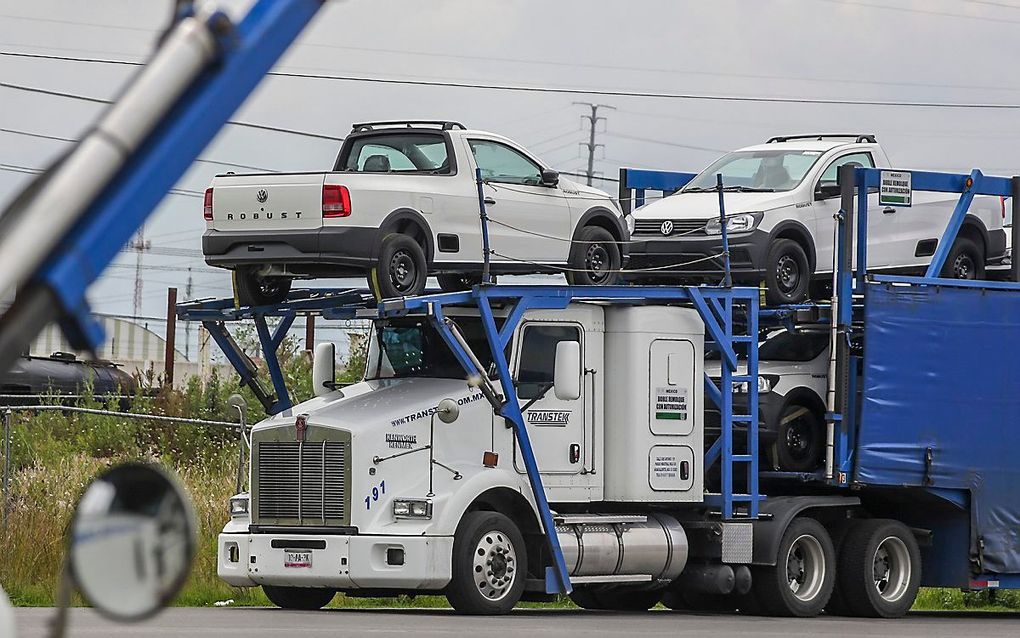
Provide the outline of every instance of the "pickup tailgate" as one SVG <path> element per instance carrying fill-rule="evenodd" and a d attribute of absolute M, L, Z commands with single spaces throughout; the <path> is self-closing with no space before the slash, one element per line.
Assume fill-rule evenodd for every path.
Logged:
<path fill-rule="evenodd" d="M 322 187 L 324 179 L 324 173 L 274 173 L 270 174 L 247 174 L 218 176 L 213 181 L 213 218 L 209 227 L 219 231 L 290 230 L 319 228 L 322 223 Z"/>

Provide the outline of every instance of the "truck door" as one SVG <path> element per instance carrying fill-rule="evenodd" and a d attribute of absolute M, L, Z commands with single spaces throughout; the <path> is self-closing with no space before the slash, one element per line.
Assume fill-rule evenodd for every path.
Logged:
<path fill-rule="evenodd" d="M 539 469 L 544 474 L 578 474 L 585 465 L 588 454 L 587 445 L 584 383 L 581 384 L 583 394 L 576 400 L 564 401 L 557 398 L 552 387 L 556 346 L 561 341 L 577 341 L 581 344 L 582 370 L 585 366 L 585 346 L 580 325 L 570 323 L 532 322 L 524 325 L 516 351 L 516 377 L 518 394 L 522 407 L 535 400 L 523 413 L 525 423 L 535 454 Z M 515 444 L 514 461 L 516 470 L 520 473 L 526 472 L 519 450 Z"/>
<path fill-rule="evenodd" d="M 559 187 L 542 184 L 541 167 L 533 160 L 517 149 L 496 140 L 470 139 L 468 143 L 476 163 L 487 183 L 482 189 L 488 204 L 490 246 L 493 251 L 492 260 L 527 266 L 527 262 L 565 262 L 569 251 L 571 232 L 571 217 L 568 203 Z"/>

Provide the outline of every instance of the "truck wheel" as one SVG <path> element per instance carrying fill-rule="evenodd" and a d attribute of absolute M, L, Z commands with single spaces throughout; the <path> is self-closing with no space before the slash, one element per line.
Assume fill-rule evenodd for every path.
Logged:
<path fill-rule="evenodd" d="M 456 273 L 448 273 L 435 275 L 441 289 L 446 292 L 459 292 L 469 290 L 474 286 L 481 283 L 481 275 L 477 275 Z"/>
<path fill-rule="evenodd" d="M 972 240 L 966 237 L 957 237 L 940 273 L 943 278 L 974 280 L 985 279 L 985 260 L 982 249 Z"/>
<path fill-rule="evenodd" d="M 805 406 L 792 404 L 784 407 L 780 415 L 776 441 L 773 447 L 776 465 L 781 471 L 798 472 L 812 472 L 822 466 L 825 446 L 825 425 L 821 415 Z"/>
<path fill-rule="evenodd" d="M 765 264 L 766 302 L 771 305 L 799 303 L 807 298 L 812 274 L 806 253 L 799 243 L 790 239 L 778 239 L 770 245 Z"/>
<path fill-rule="evenodd" d="M 428 275 L 426 257 L 420 245 L 410 236 L 399 233 L 390 233 L 384 237 L 380 245 L 376 267 L 372 268 L 368 276 L 369 285 L 378 300 L 407 296 L 419 295 L 424 291 Z"/>
<path fill-rule="evenodd" d="M 900 522 L 887 519 L 862 520 L 848 531 L 840 556 L 838 572 L 841 600 L 853 616 L 891 618 L 903 616 L 913 604 L 919 589 L 921 573 L 920 552 L 912 532 Z"/>
<path fill-rule="evenodd" d="M 830 598 L 834 585 L 835 554 L 829 534 L 822 525 L 813 519 L 799 516 L 789 525 L 781 541 L 776 566 L 760 567 L 755 570 L 752 583 L 755 598 L 765 614 L 773 616 L 812 617 L 820 613 Z"/>
<path fill-rule="evenodd" d="M 284 609 L 303 610 L 317 610 L 327 605 L 333 598 L 336 590 L 324 588 L 306 588 L 263 585 L 263 590 L 269 600 L 276 606 Z"/>
<path fill-rule="evenodd" d="M 291 289 L 292 279 L 285 277 L 261 277 L 252 270 L 248 269 L 239 269 L 234 271 L 234 289 L 239 305 L 249 306 L 275 305 L 285 301 Z"/>
<path fill-rule="evenodd" d="M 850 531 L 859 523 L 860 519 L 848 519 L 841 522 L 834 527 L 830 528 L 830 533 L 836 553 L 837 574 L 832 595 L 825 607 L 825 614 L 836 616 L 851 616 L 852 614 L 845 600 L 841 583 L 842 565 L 845 543 Z"/>
<path fill-rule="evenodd" d="M 619 587 L 597 590 L 582 587 L 571 592 L 570 597 L 573 602 L 581 608 L 592 610 L 627 611 L 647 611 L 656 605 L 663 596 L 662 590 L 623 589 Z"/>
<path fill-rule="evenodd" d="M 588 285 L 597 286 L 612 285 L 617 282 L 622 263 L 620 246 L 607 229 L 596 226 L 586 226 L 580 232 L 576 241 L 572 242 L 568 261 L 569 271 L 565 274 L 569 285 Z"/>
<path fill-rule="evenodd" d="M 466 514 L 455 534 L 453 554 L 452 579 L 446 590 L 448 601 L 460 613 L 476 615 L 506 614 L 516 605 L 524 590 L 527 567 L 527 550 L 521 533 L 516 525 L 506 516 L 497 512 L 477 511 Z"/>

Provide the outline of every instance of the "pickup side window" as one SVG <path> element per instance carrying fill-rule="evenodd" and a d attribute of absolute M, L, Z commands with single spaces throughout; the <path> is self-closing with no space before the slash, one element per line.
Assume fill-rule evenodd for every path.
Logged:
<path fill-rule="evenodd" d="M 554 378 L 555 354 L 557 344 L 561 341 L 581 341 L 580 329 L 576 326 L 564 325 L 532 324 L 524 327 L 517 374 L 517 390 L 520 399 L 529 400 L 539 396 L 544 385 L 551 384 Z"/>
<path fill-rule="evenodd" d="M 835 185 L 837 181 L 838 170 L 840 166 L 850 162 L 856 162 L 867 168 L 874 168 L 874 163 L 870 152 L 860 152 L 841 156 L 832 161 L 823 172 L 819 180 L 818 186 L 827 185 Z"/>
<path fill-rule="evenodd" d="M 353 140 L 346 152 L 346 157 L 339 162 L 340 170 L 352 172 L 387 173 L 414 173 L 451 174 L 451 168 L 446 141 L 442 134 L 416 133 L 391 133 L 367 136 Z"/>
<path fill-rule="evenodd" d="M 518 151 L 504 144 L 488 140 L 469 140 L 469 144 L 477 165 L 481 170 L 483 180 L 494 182 L 537 186 L 542 184 L 541 173 L 541 168 L 529 158 Z"/>

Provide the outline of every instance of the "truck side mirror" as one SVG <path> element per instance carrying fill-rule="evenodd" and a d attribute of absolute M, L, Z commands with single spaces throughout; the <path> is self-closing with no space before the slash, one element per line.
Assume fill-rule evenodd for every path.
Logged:
<path fill-rule="evenodd" d="M 841 193 L 841 187 L 839 184 L 825 183 L 820 183 L 817 187 L 815 193 L 815 200 L 823 200 L 839 196 Z"/>
<path fill-rule="evenodd" d="M 576 341 L 559 341 L 556 346 L 554 370 L 554 392 L 557 399 L 562 400 L 577 400 L 580 396 L 581 363 L 580 344 Z"/>
<path fill-rule="evenodd" d="M 312 380 L 314 396 L 321 397 L 326 395 L 334 390 L 335 382 L 335 346 L 331 341 L 318 344 L 315 348 L 312 365 Z"/>
<path fill-rule="evenodd" d="M 559 181 L 559 174 L 557 171 L 550 169 L 543 169 L 541 173 L 541 180 L 543 185 L 551 187 L 557 186 Z"/>

